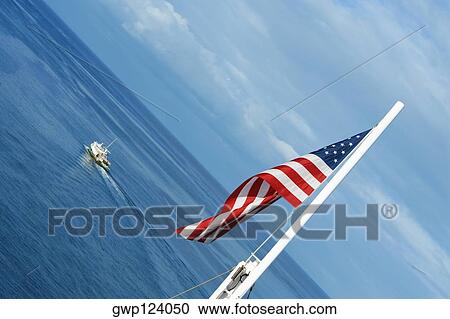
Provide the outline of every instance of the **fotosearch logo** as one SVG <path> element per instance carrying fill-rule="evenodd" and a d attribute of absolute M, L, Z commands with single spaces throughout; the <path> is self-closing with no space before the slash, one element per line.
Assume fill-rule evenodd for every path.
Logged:
<path fill-rule="evenodd" d="M 95 236 L 102 237 L 109 236 L 157 238 L 168 238 L 176 236 L 175 231 L 178 227 L 195 223 L 204 218 L 204 206 L 192 206 L 181 205 L 177 206 L 157 206 L 149 207 L 144 210 L 136 207 L 126 207 L 114 208 L 110 207 L 96 208 L 50 208 L 48 212 L 48 236 L 62 235 L 61 231 L 72 236 Z M 316 208 L 315 215 L 326 215 L 334 212 L 334 219 L 327 229 L 314 229 L 306 225 L 298 232 L 297 236 L 305 240 L 329 240 L 334 233 L 334 240 L 346 240 L 348 232 L 352 229 L 359 228 L 365 232 L 367 240 L 379 240 L 380 220 L 389 221 L 398 217 L 399 207 L 395 204 L 366 204 L 364 213 L 348 215 L 348 206 L 344 204 L 322 204 Z M 278 239 L 282 237 L 287 225 L 292 225 L 303 213 L 308 206 L 302 206 L 292 211 L 287 211 L 284 206 L 272 205 L 260 212 L 257 216 L 234 227 L 224 239 L 255 239 L 260 233 L 272 234 L 274 238 Z"/>

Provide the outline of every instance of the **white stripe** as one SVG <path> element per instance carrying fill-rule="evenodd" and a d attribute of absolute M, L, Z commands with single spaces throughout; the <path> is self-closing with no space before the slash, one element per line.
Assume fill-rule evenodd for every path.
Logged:
<path fill-rule="evenodd" d="M 199 239 L 209 232 L 210 232 L 221 224 L 233 211 L 242 207 L 247 199 L 248 194 L 255 181 L 259 178 L 255 176 L 251 179 L 247 182 L 247 183 L 241 190 L 231 210 L 216 217 L 194 240 L 198 240 Z"/>
<path fill-rule="evenodd" d="M 215 218 L 213 220 L 197 237 L 192 240 L 198 240 L 202 237 L 207 233 L 211 231 L 216 227 L 220 227 L 219 226 L 233 211 L 229 211 L 225 213 L 219 215 Z"/>
<path fill-rule="evenodd" d="M 263 180 L 257 195 L 252 203 L 249 204 L 243 211 L 240 215 L 241 216 L 245 215 L 246 214 L 251 210 L 252 210 L 261 204 L 263 200 L 267 197 L 268 192 L 270 188 L 270 184 Z"/>
<path fill-rule="evenodd" d="M 258 192 L 257 196 L 256 196 L 254 201 L 246 206 L 246 207 L 239 216 L 243 216 L 249 213 L 250 212 L 254 209 L 260 206 L 260 205 L 266 197 L 268 192 L 270 189 L 270 185 L 265 181 L 263 181 Z M 222 229 L 221 227 L 218 227 L 216 231 L 212 234 L 208 235 L 207 239 L 204 241 L 207 243 L 211 241 L 216 238 L 218 234 Z M 197 236 L 196 240 L 200 239 Z"/>
<path fill-rule="evenodd" d="M 328 177 L 333 171 L 321 158 L 316 155 L 312 154 L 307 154 L 301 157 L 307 159 L 313 163 L 324 175 Z"/>
<path fill-rule="evenodd" d="M 242 207 L 244 204 L 247 198 L 247 196 L 250 190 L 254 183 L 258 178 L 259 177 L 254 176 L 253 178 L 248 181 L 246 185 L 242 188 L 231 210 L 234 210 Z"/>
<path fill-rule="evenodd" d="M 308 195 L 292 181 L 288 175 L 287 175 L 282 171 L 278 169 L 270 169 L 263 172 L 261 173 L 267 173 L 271 175 L 281 182 L 281 184 L 293 194 L 296 198 L 302 202 L 308 197 Z"/>
<path fill-rule="evenodd" d="M 295 170 L 313 189 L 317 189 L 320 185 L 321 184 L 304 166 L 297 162 L 293 161 L 292 161 L 282 164 L 283 165 L 288 166 Z"/>
<path fill-rule="evenodd" d="M 191 233 L 195 230 L 200 223 L 201 221 L 194 224 L 187 225 L 180 233 L 181 236 L 185 238 L 188 238 Z"/>

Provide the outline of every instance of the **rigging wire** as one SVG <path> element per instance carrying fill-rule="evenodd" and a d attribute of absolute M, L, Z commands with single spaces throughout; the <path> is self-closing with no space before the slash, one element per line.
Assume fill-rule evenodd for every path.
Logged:
<path fill-rule="evenodd" d="M 286 224 L 284 223 L 280 223 L 274 231 L 251 253 L 247 260 L 248 262 L 252 256 L 253 257 L 257 258 L 255 254 L 272 238 L 273 238 L 274 234 L 279 230 Z M 294 209 L 288 216 L 287 215 L 286 222 L 292 216 L 295 211 Z"/>
<path fill-rule="evenodd" d="M 224 272 L 208 279 L 203 282 L 192 287 L 173 296 L 168 299 L 174 299 L 189 292 L 202 286 L 220 277 L 225 275 L 232 271 L 235 267 L 232 267 Z"/>
<path fill-rule="evenodd" d="M 422 26 L 399 39 L 374 55 L 356 65 L 348 71 L 340 75 L 335 79 L 322 87 L 314 91 L 296 103 L 292 105 L 283 111 L 272 118 L 271 121 L 273 121 L 277 119 L 290 111 L 318 94 L 328 88 L 345 78 L 358 69 L 364 66 L 369 63 L 373 60 L 396 46 L 405 40 L 406 40 L 427 26 L 422 24 Z"/>

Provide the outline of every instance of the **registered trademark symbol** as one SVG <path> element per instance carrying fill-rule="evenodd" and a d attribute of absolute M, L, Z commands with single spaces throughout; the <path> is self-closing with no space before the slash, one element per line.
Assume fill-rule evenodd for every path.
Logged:
<path fill-rule="evenodd" d="M 398 214 L 399 210 L 397 205 L 395 204 L 383 204 L 381 207 L 381 212 L 385 219 L 394 219 Z"/>

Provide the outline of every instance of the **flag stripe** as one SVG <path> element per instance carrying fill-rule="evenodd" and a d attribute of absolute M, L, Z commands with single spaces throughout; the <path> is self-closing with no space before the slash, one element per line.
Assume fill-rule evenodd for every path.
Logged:
<path fill-rule="evenodd" d="M 302 158 L 295 159 L 292 161 L 298 163 L 303 166 L 306 170 L 308 170 L 313 177 L 320 183 L 322 183 L 326 178 L 326 177 L 319 168 L 317 168 L 310 160 L 300 157 Z"/>
<path fill-rule="evenodd" d="M 228 221 L 236 218 L 235 216 L 239 215 L 243 211 L 250 207 L 254 202 L 259 200 L 258 195 L 262 197 L 261 200 L 265 197 L 263 197 L 269 188 L 269 184 L 262 185 L 264 181 L 260 179 L 256 179 L 252 181 L 250 190 L 248 192 L 244 202 L 237 208 L 228 212 L 221 214 L 221 218 L 217 218 L 212 222 L 196 237 L 200 238 L 213 231 L 219 226 L 223 226 L 222 224 L 226 225 Z M 261 193 L 261 189 L 262 189 L 264 193 Z"/>
<path fill-rule="evenodd" d="M 295 170 L 299 176 L 302 176 L 308 185 L 310 185 L 313 190 L 319 187 L 321 183 L 320 182 L 313 174 L 302 165 L 299 163 L 295 161 L 291 161 L 284 164 L 282 165 L 288 166 Z"/>
<path fill-rule="evenodd" d="M 251 211 L 251 213 L 245 215 L 241 214 L 239 219 L 237 219 L 232 223 L 229 224 L 227 228 L 224 228 L 218 229 L 218 233 L 212 234 L 210 234 L 202 238 L 200 241 L 203 242 L 207 243 L 213 241 L 218 238 L 219 238 L 229 231 L 228 229 L 229 229 L 233 228 L 236 224 L 242 222 L 248 218 L 256 214 L 267 206 L 271 204 L 280 198 L 275 192 L 274 194 L 269 196 L 265 198 L 259 207 Z"/>
<path fill-rule="evenodd" d="M 189 240 L 193 240 L 203 233 L 212 224 L 220 224 L 220 222 L 227 218 L 230 213 L 239 208 L 243 206 L 246 202 L 248 193 L 249 193 L 254 183 L 258 180 L 256 177 L 252 177 L 252 178 L 242 185 L 240 189 L 239 194 L 234 200 L 231 210 L 219 213 L 215 218 L 211 219 L 212 217 L 206 219 L 198 225 L 195 228 L 188 237 Z"/>
<path fill-rule="evenodd" d="M 275 169 L 277 169 L 281 171 L 289 177 L 305 194 L 309 196 L 314 190 L 310 184 L 306 182 L 306 180 L 294 169 L 287 165 L 283 164 L 274 168 Z"/>
<path fill-rule="evenodd" d="M 248 180 L 248 181 L 242 188 L 234 203 L 231 206 L 231 210 L 237 209 L 241 207 L 245 204 L 247 197 L 253 185 L 253 184 L 259 179 L 255 176 Z"/>
<path fill-rule="evenodd" d="M 281 171 L 276 169 L 272 169 L 259 174 L 258 176 L 268 181 L 277 191 L 277 192 L 287 200 L 295 207 L 299 206 L 302 202 L 307 196 L 288 176 Z"/>
<path fill-rule="evenodd" d="M 224 224 L 221 228 L 217 228 L 214 232 L 209 232 L 209 234 L 201 236 L 205 239 L 209 237 L 213 238 L 217 237 L 218 233 L 222 231 L 224 232 L 228 232 L 228 230 L 234 227 L 241 219 L 247 215 L 247 213 L 253 210 L 253 208 L 257 208 L 261 206 L 265 200 L 268 200 L 267 194 L 271 189 L 269 184 L 264 181 L 265 180 L 259 179 L 262 183 L 257 195 L 255 198 L 255 200 L 246 207 L 238 210 L 229 215 Z M 212 237 L 211 233 L 214 233 Z"/>
<path fill-rule="evenodd" d="M 308 160 L 316 167 L 327 177 L 330 175 L 331 175 L 332 171 L 330 167 L 319 157 L 316 155 L 312 154 L 308 154 L 301 157 Z"/>

